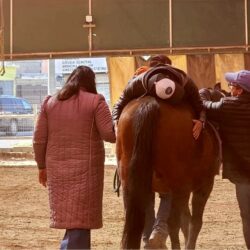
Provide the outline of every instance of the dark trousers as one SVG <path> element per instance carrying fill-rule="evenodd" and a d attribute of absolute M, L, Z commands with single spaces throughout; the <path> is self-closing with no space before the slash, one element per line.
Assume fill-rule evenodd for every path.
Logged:
<path fill-rule="evenodd" d="M 90 229 L 66 229 L 66 231 L 63 239 L 61 243 L 60 250 L 77 249 L 90 249 Z"/>
<path fill-rule="evenodd" d="M 250 184 L 248 183 L 237 183 L 236 186 L 236 192 L 237 200 L 239 205 L 241 218 L 242 219 L 243 231 L 244 236 L 247 248 L 248 249 L 250 249 Z"/>
<path fill-rule="evenodd" d="M 145 241 L 149 239 L 152 231 L 155 233 L 159 233 L 165 236 L 169 235 L 168 234 L 168 227 L 167 223 L 169 216 L 171 208 L 172 202 L 172 195 L 170 192 L 166 194 L 159 194 L 160 196 L 160 202 L 156 218 L 155 219 L 155 215 L 154 204 L 155 206 L 154 198 L 155 198 L 153 194 L 151 201 L 151 202 L 149 206 L 146 211 L 146 221 L 143 234 L 143 240 Z"/>

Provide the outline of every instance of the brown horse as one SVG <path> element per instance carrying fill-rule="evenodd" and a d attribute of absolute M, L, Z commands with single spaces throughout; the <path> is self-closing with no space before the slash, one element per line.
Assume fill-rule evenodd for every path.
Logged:
<path fill-rule="evenodd" d="M 152 198 L 152 192 L 166 193 L 171 191 L 173 195 L 171 212 L 168 221 L 169 236 L 171 240 L 172 249 L 180 249 L 179 232 L 181 224 L 181 215 L 186 218 L 186 227 L 182 228 L 184 233 L 187 249 L 191 249 L 195 248 L 197 238 L 202 225 L 202 218 L 205 205 L 213 187 L 214 177 L 218 172 L 220 163 L 219 158 L 219 145 L 215 135 L 213 129 L 208 126 L 204 129 L 198 140 L 194 140 L 192 133 L 193 124 L 192 120 L 194 116 L 191 108 L 187 103 L 183 103 L 172 106 L 164 101 L 147 96 L 130 102 L 123 111 L 118 123 L 117 146 L 117 157 L 120 175 L 124 194 L 125 212 L 125 223 L 123 232 L 122 245 L 122 249 L 136 249 L 140 248 L 140 243 L 145 222 L 146 210 Z M 189 198 L 192 192 L 192 215 L 190 214 L 188 206 Z"/>

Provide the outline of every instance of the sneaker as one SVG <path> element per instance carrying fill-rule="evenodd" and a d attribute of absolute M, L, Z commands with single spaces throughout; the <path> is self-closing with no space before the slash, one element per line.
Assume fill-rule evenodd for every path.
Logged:
<path fill-rule="evenodd" d="M 148 241 L 145 243 L 144 248 L 145 249 L 167 249 L 166 242 L 166 238 L 168 237 L 160 232 L 154 231 L 151 234 L 151 235 Z"/>

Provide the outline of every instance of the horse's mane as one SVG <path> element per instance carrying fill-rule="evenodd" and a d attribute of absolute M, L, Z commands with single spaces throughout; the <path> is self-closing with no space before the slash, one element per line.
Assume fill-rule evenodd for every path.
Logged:
<path fill-rule="evenodd" d="M 214 86 L 213 90 L 216 91 L 217 91 L 224 95 L 224 97 L 230 96 L 230 92 L 228 92 L 225 90 L 221 88 L 221 82 L 217 82 Z"/>

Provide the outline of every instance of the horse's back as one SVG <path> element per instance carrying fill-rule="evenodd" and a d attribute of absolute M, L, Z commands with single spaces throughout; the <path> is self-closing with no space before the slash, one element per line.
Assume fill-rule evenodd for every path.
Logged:
<path fill-rule="evenodd" d="M 185 104 L 173 106 L 161 101 L 160 104 L 160 114 L 154 140 L 153 153 L 153 166 L 154 170 L 153 179 L 153 190 L 159 192 L 167 192 L 170 188 L 171 190 L 180 189 L 193 189 L 198 186 L 200 181 L 206 177 L 214 176 L 215 171 L 211 171 L 215 166 L 215 159 L 218 151 L 217 142 L 212 130 L 208 129 L 203 130 L 197 141 L 193 137 L 193 123 L 194 115 L 189 105 Z"/>
<path fill-rule="evenodd" d="M 194 116 L 190 106 L 185 103 L 176 105 L 171 105 L 164 101 L 158 100 L 159 104 L 159 114 L 158 118 L 155 122 L 155 129 L 152 140 L 152 152 L 151 159 L 153 166 L 153 177 L 152 182 L 153 190 L 157 192 L 164 193 L 170 190 L 183 189 L 194 189 L 195 185 L 207 176 L 214 175 L 212 168 L 215 168 L 215 160 L 217 151 L 216 140 L 211 130 L 204 130 L 197 141 L 195 140 L 192 133 Z M 119 130 L 117 140 L 117 154 L 123 180 L 127 178 L 126 174 L 127 172 L 126 168 L 131 157 L 133 147 L 134 129 L 133 125 L 135 113 L 141 103 L 148 101 L 148 98 L 142 98 L 131 102 L 127 105 L 122 114 L 119 121 Z"/>
<path fill-rule="evenodd" d="M 180 105 L 172 106 L 165 102 L 160 101 L 160 114 L 158 119 L 157 128 L 155 131 L 152 156 L 153 154 L 153 189 L 158 192 L 167 192 L 169 188 L 173 189 L 176 185 L 179 186 L 180 181 L 186 180 L 186 173 L 187 162 L 193 161 L 193 156 L 192 156 L 195 146 L 195 142 L 192 136 L 192 129 L 193 125 L 192 121 L 193 115 L 188 105 Z"/>

